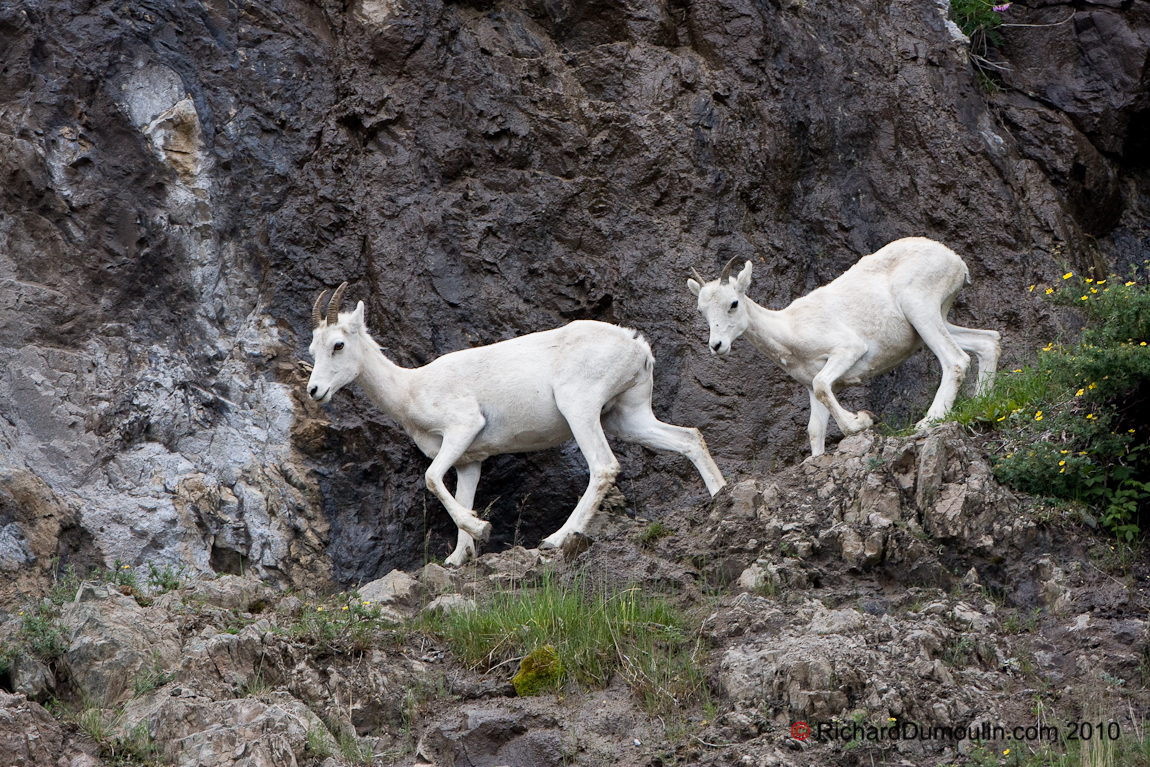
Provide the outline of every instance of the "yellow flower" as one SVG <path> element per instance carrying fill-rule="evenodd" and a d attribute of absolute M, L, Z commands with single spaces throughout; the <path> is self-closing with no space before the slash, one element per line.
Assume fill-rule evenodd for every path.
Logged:
<path fill-rule="evenodd" d="M 1034 291 L 1035 285 L 1031 285 L 1029 288 L 1029 291 L 1032 292 Z"/>
<path fill-rule="evenodd" d="M 1037 414 L 1035 420 L 1037 421 L 1041 421 L 1043 417 L 1040 413 L 1038 416 Z"/>
<path fill-rule="evenodd" d="M 1081 297 L 1081 300 L 1085 301 L 1088 300 L 1088 296 L 1085 295 Z"/>
<path fill-rule="evenodd" d="M 1010 753 L 1010 749 L 1008 748 L 1003 752 L 1004 756 L 1009 754 Z"/>
<path fill-rule="evenodd" d="M 1105 280 L 1100 280 L 1096 283 L 1099 285 L 1101 285 L 1105 283 L 1107 281 Z"/>
<path fill-rule="evenodd" d="M 1123 284 L 1127 287 L 1135 285 L 1135 283 L 1134 281 L 1130 281 Z"/>
<path fill-rule="evenodd" d="M 1035 415 L 1036 419 L 1041 419 L 1042 416 L 1044 411 L 1038 410 Z"/>
<path fill-rule="evenodd" d="M 1059 473 L 1061 474 L 1065 472 L 1065 470 L 1066 469 L 1062 468 Z"/>
<path fill-rule="evenodd" d="M 1064 276 L 1063 274 L 1063 279 L 1066 280 L 1070 278 L 1074 274 L 1071 272 L 1067 272 Z"/>
<path fill-rule="evenodd" d="M 1095 294 L 1098 292 L 1096 288 L 1092 288 L 1090 292 L 1092 293 L 1090 294 Z"/>
<path fill-rule="evenodd" d="M 344 605 L 341 609 L 345 611 L 349 609 L 347 605 Z"/>
<path fill-rule="evenodd" d="M 1140 346 L 1146 346 L 1147 344 L 1148 343 L 1144 341 L 1140 343 Z"/>
<path fill-rule="evenodd" d="M 1000 417 L 996 420 L 999 421 L 999 422 L 1005 419 L 1007 417 L 1005 415 Z"/>
<path fill-rule="evenodd" d="M 1091 390 L 1097 388 L 1097 383 L 1093 382 L 1089 384 L 1087 388 Z"/>
<path fill-rule="evenodd" d="M 1070 451 L 1066 450 L 1062 450 L 1061 453 L 1062 454 L 1064 455 L 1068 453 Z"/>
<path fill-rule="evenodd" d="M 1084 393 L 1084 389 L 1082 389 L 1080 388 L 1076 393 L 1075 397 L 1076 396 L 1082 396 Z"/>
<path fill-rule="evenodd" d="M 1016 373 L 1022 372 L 1021 369 L 1015 369 L 1011 371 L 1013 372 Z"/>
<path fill-rule="evenodd" d="M 1092 278 L 1088 278 L 1084 280 L 1087 283 L 1093 283 L 1093 279 Z"/>
<path fill-rule="evenodd" d="M 1052 294 L 1054 292 L 1053 289 L 1048 287 L 1045 292 L 1048 295 Z"/>
<path fill-rule="evenodd" d="M 1061 460 L 1058 465 L 1060 466 L 1064 466 L 1066 462 L 1065 460 Z"/>
<path fill-rule="evenodd" d="M 1091 414 L 1087 414 L 1086 418 L 1089 419 L 1093 419 L 1095 415 Z"/>

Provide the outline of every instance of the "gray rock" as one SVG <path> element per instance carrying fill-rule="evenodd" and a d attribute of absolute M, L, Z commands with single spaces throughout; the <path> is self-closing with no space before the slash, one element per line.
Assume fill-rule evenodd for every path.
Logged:
<path fill-rule="evenodd" d="M 447 594 L 434 598 L 423 610 L 428 613 L 442 612 L 448 614 L 459 611 L 471 611 L 476 609 L 476 604 L 474 600 L 465 597 L 459 594 Z"/>
<path fill-rule="evenodd" d="M 43 703 L 53 697 L 56 691 L 56 681 L 54 673 L 41 660 L 25 655 L 19 655 L 13 660 L 9 673 L 10 679 L 14 693 L 24 694 L 29 700 L 39 703 Z"/>
<path fill-rule="evenodd" d="M 462 706 L 460 712 L 427 727 L 419 739 L 416 752 L 418 757 L 437 765 L 461 765 L 466 763 L 490 765 L 529 765 L 540 767 L 559 767 L 566 762 L 558 723 L 551 717 L 487 705 Z"/>
<path fill-rule="evenodd" d="M 360 598 L 365 601 L 393 607 L 413 608 L 418 605 L 423 589 L 419 581 L 401 570 L 394 570 L 385 576 L 359 588 Z"/>
<path fill-rule="evenodd" d="M 63 751 L 64 736 L 61 727 L 42 706 L 20 694 L 9 694 L 0 689 L 0 751 L 6 764 L 10 764 L 16 767 L 56 767 Z"/>
<path fill-rule="evenodd" d="M 172 669 L 178 665 L 182 650 L 177 627 L 166 619 L 162 611 L 150 611 L 141 607 L 132 599 L 112 591 L 103 599 L 81 599 L 65 607 L 59 620 L 67 633 L 69 645 L 62 659 L 75 686 L 94 703 L 111 706 L 132 692 L 133 681 L 137 674 L 158 662 L 164 668 Z M 97 591 L 91 588 L 81 592 L 94 595 Z"/>

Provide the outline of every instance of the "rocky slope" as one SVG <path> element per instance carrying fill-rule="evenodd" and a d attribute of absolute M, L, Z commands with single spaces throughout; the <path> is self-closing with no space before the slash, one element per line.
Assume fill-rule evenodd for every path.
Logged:
<path fill-rule="evenodd" d="M 1004 27 L 1002 91 L 990 94 L 979 85 L 945 5 L 916 2 L 589 2 L 395 0 L 116 3 L 34 0 L 0 3 L 0 521 L 6 571 L 43 575 L 53 555 L 78 565 L 180 561 L 203 572 L 253 571 L 284 584 L 362 582 L 419 562 L 424 546 L 441 555 L 453 538 L 450 523 L 422 489 L 423 458 L 388 419 L 353 391 L 321 410 L 299 399 L 310 306 L 319 290 L 350 279 L 379 340 L 402 365 L 589 316 L 643 330 L 658 357 L 656 407 L 661 416 L 702 428 L 721 466 L 780 465 L 803 451 L 806 397 L 744 343 L 726 365 L 709 357 L 684 279 L 692 266 L 712 274 L 734 255 L 757 263 L 753 296 L 775 308 L 837 275 L 861 255 L 905 234 L 935 236 L 967 257 L 974 280 L 956 307 L 957 321 L 1004 332 L 1009 356 L 1024 356 L 1062 327 L 1040 302 L 1019 299 L 1026 286 L 1070 268 L 1121 266 L 1147 256 L 1146 96 L 1147 2 L 1012 5 L 1007 21 L 1041 26 Z M 584 484 L 582 463 L 573 449 L 489 461 L 477 504 L 493 510 L 497 551 L 519 534 L 530 543 L 556 528 Z M 621 449 L 626 496 L 653 514 L 705 496 L 686 461 Z M 933 365 L 924 356 L 848 395 L 895 422 L 916 419 L 929 399 Z"/>
<path fill-rule="evenodd" d="M 589 550 L 548 557 L 522 547 L 484 557 L 455 573 L 432 564 L 366 585 L 355 599 L 381 605 L 384 621 L 362 636 L 321 632 L 323 607 L 342 616 L 344 599 L 278 591 L 253 576 L 195 579 L 152 600 L 136 600 L 109 583 L 87 582 L 69 591 L 60 613 L 67 649 L 48 667 L 30 658 L 13 666 L 0 699 L 0 741 L 21 767 L 103 764 L 131 752 L 179 765 L 433 764 L 444 765 L 754 765 L 985 764 L 1006 748 L 1029 755 L 1042 741 L 915 738 L 897 741 L 817 737 L 817 726 L 982 728 L 1048 727 L 1101 720 L 1135 736 L 1146 714 L 1147 567 L 1143 558 L 1124 562 L 1112 543 L 1061 512 L 1007 491 L 992 481 L 982 446 L 952 427 L 939 427 L 918 440 L 857 436 L 841 443 L 836 452 L 779 472 L 746 476 L 708 506 L 684 509 L 665 519 L 671 535 L 653 537 L 645 520 L 607 513 Z M 512 663 L 484 672 L 464 665 L 417 617 L 429 610 L 484 606 L 492 591 L 536 583 L 546 572 L 561 579 L 590 574 L 599 582 L 668 595 L 694 621 L 709 694 L 672 712 L 650 714 L 619 672 L 604 690 L 567 684 L 562 692 L 515 698 Z M 9 614 L 0 631 L 11 641 L 20 619 Z M 791 727 L 806 721 L 815 734 L 796 740 Z M 54 720 L 37 702 L 53 698 Z"/>

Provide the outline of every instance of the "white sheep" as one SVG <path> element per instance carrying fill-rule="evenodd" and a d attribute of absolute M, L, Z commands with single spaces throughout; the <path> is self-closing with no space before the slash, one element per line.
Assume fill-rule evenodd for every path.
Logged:
<path fill-rule="evenodd" d="M 809 390 L 811 410 L 808 433 L 813 456 L 823 454 L 828 417 L 833 414 L 844 435 L 859 433 L 873 424 L 873 415 L 864 410 L 854 415 L 843 408 L 834 395 L 838 390 L 884 373 L 900 365 L 924 344 L 939 358 L 943 379 L 925 417 L 917 425 L 918 429 L 946 415 L 967 372 L 970 351 L 978 357 L 977 391 L 982 392 L 993 380 L 999 354 L 999 334 L 995 331 L 964 328 L 946 322 L 955 298 L 970 276 L 963 259 L 942 244 L 925 238 L 903 238 L 863 258 L 842 275 L 778 311 L 767 310 L 745 296 L 751 282 L 752 264 L 749 260 L 734 281 L 730 277 L 732 258 L 717 281 L 706 282 L 696 273 L 686 284 L 698 298 L 698 309 L 710 323 L 710 352 L 724 358 L 736 338 L 745 333 L 754 345 Z"/>
<path fill-rule="evenodd" d="M 315 364 L 307 386 L 310 398 L 326 404 L 339 389 L 355 380 L 374 403 L 394 418 L 432 462 L 425 475 L 427 486 L 445 506 L 459 529 L 457 544 L 447 563 L 459 566 L 475 555 L 475 540 L 487 540 L 491 523 L 478 518 L 472 509 L 482 461 L 492 455 L 548 449 L 574 438 L 588 463 L 590 484 L 565 524 L 542 542 L 544 548 L 560 547 L 570 533 L 584 532 L 620 469 L 603 432 L 655 449 L 678 452 L 693 461 L 712 496 L 726 484 L 698 430 L 661 423 L 652 413 L 653 357 L 645 340 L 635 331 L 596 321 L 575 321 L 566 326 L 489 345 L 447 354 L 418 369 L 401 368 L 388 360 L 366 330 L 362 300 L 352 313 L 338 313 L 346 282 L 334 294 L 324 317 L 321 313 L 325 290 L 313 307 L 314 330 L 310 350 Z M 456 469 L 457 483 L 454 497 L 447 491 L 442 477 L 451 466 Z"/>

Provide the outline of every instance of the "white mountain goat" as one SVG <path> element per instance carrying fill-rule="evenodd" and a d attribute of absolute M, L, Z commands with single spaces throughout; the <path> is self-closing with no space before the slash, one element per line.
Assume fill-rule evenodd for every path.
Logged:
<path fill-rule="evenodd" d="M 447 563 L 459 566 L 475 555 L 475 540 L 487 540 L 491 524 L 478 518 L 472 509 L 482 461 L 492 455 L 548 449 L 574 438 L 588 463 L 591 482 L 564 526 L 543 541 L 543 548 L 559 547 L 571 532 L 584 532 L 620 469 L 603 431 L 627 441 L 684 455 L 696 466 L 712 496 L 726 484 L 698 430 L 661 423 L 651 411 L 654 360 L 648 345 L 636 331 L 594 321 L 575 321 L 567 326 L 489 345 L 447 354 L 418 369 L 401 368 L 388 360 L 366 330 L 362 300 L 351 313 L 338 313 L 346 282 L 337 289 L 322 317 L 323 291 L 313 307 L 314 330 L 310 350 L 315 364 L 307 386 L 310 398 L 326 404 L 339 389 L 355 380 L 376 405 L 394 418 L 432 462 L 425 475 L 427 486 L 444 505 L 459 529 L 457 544 Z M 456 468 L 457 482 L 454 498 L 442 480 L 450 466 Z"/>
<path fill-rule="evenodd" d="M 981 393 L 993 380 L 999 354 L 999 335 L 996 331 L 963 328 L 945 321 L 955 299 L 970 274 L 962 258 L 944 245 L 925 238 L 903 238 L 863 258 L 842 275 L 778 311 L 767 310 L 745 296 L 751 282 L 752 264 L 749 260 L 734 281 L 730 277 L 732 258 L 718 280 L 687 279 L 688 288 L 698 297 L 698 309 L 709 322 L 711 353 L 725 358 L 736 338 L 745 333 L 755 346 L 809 390 L 811 410 L 808 433 L 813 456 L 823 454 L 828 417 L 833 414 L 844 435 L 859 433 L 873 424 L 873 415 L 864 410 L 854 415 L 844 409 L 834 395 L 840 389 L 884 373 L 900 365 L 924 344 L 939 358 L 943 378 L 925 418 L 916 425 L 920 429 L 949 412 L 969 364 L 969 351 L 978 357 L 977 389 Z"/>

